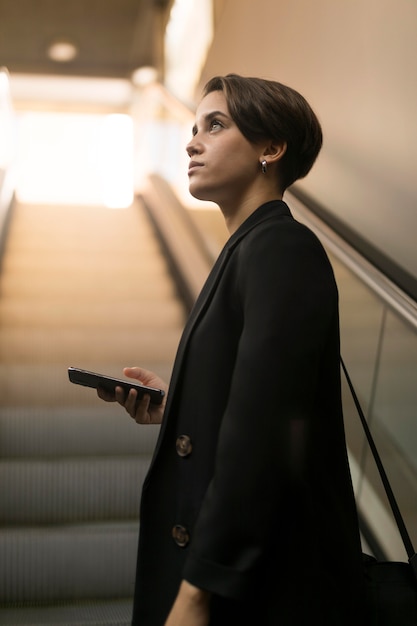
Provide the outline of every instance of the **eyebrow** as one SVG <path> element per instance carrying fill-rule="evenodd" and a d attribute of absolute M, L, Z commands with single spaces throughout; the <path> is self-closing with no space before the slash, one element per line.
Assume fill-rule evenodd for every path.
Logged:
<path fill-rule="evenodd" d="M 208 122 L 217 117 L 222 117 L 230 120 L 232 118 L 225 113 L 219 110 L 215 110 L 204 115 L 204 122 Z M 192 135 L 196 134 L 197 130 L 197 126 L 195 123 L 192 129 Z"/>

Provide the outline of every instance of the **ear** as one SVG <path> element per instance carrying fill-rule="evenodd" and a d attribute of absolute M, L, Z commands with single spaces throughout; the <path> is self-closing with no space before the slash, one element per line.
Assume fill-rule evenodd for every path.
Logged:
<path fill-rule="evenodd" d="M 260 162 L 266 160 L 267 164 L 270 165 L 279 161 L 284 155 L 287 149 L 287 143 L 284 141 L 280 142 L 271 142 L 266 145 L 260 158 Z"/>

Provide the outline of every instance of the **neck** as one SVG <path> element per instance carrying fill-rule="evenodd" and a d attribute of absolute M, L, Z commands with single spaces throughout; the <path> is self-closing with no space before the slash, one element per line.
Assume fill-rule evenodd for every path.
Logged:
<path fill-rule="evenodd" d="M 282 194 L 278 193 L 271 193 L 266 195 L 262 195 L 261 197 L 255 196 L 251 198 L 246 198 L 242 203 L 234 203 L 230 205 L 223 203 L 219 205 L 224 217 L 227 229 L 231 236 L 249 216 L 256 211 L 259 207 L 267 202 L 275 200 L 282 200 Z"/>

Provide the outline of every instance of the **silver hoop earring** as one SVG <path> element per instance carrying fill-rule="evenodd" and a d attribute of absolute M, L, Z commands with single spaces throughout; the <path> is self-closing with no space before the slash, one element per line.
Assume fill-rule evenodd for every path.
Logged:
<path fill-rule="evenodd" d="M 261 165 L 262 173 L 265 174 L 267 173 L 267 161 L 265 160 L 264 159 L 261 163 Z"/>

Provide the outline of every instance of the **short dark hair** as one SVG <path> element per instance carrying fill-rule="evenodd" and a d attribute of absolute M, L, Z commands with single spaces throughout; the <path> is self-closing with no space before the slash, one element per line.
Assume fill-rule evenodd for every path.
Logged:
<path fill-rule="evenodd" d="M 320 124 L 314 112 L 303 96 L 292 88 L 275 81 L 251 77 L 243 77 L 233 73 L 226 76 L 217 76 L 209 80 L 203 89 L 203 97 L 214 91 L 223 91 L 232 118 L 241 132 L 249 141 L 254 143 L 267 139 L 286 142 L 287 149 L 280 163 L 279 173 L 281 190 L 283 191 L 297 180 L 306 176 L 315 162 L 322 145 L 322 132 Z"/>

